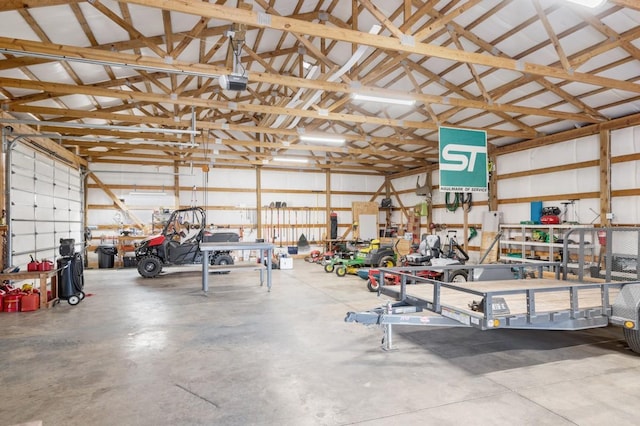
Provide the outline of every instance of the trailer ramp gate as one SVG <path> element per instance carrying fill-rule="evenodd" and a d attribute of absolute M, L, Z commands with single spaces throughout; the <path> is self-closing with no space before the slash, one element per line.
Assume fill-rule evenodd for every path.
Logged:
<path fill-rule="evenodd" d="M 640 303 L 640 282 L 626 283 L 582 283 L 542 278 L 460 283 L 447 283 L 417 276 L 418 267 L 404 268 L 380 268 L 378 296 L 385 295 L 395 299 L 395 303 L 388 301 L 384 306 L 363 312 L 348 312 L 344 321 L 384 326 L 383 349 L 392 349 L 392 327 L 396 325 L 416 325 L 436 327 L 473 327 L 482 330 L 497 329 L 580 330 L 607 326 L 612 324 L 625 326 L 625 336 L 633 351 L 640 352 L 640 347 L 634 349 L 627 334 L 636 335 L 635 341 L 640 342 L 640 333 L 638 325 L 638 307 Z M 395 274 L 400 276 L 400 285 L 385 285 L 384 274 Z M 614 315 L 611 300 L 615 300 L 616 311 L 621 315 Z M 492 267 L 513 267 L 513 265 L 485 265 Z M 472 265 L 465 268 L 478 268 L 484 265 Z M 532 276 L 519 273 L 519 277 Z"/>

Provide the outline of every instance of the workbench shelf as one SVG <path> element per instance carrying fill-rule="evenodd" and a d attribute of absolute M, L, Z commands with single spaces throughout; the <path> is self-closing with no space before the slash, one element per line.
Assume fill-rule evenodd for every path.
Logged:
<path fill-rule="evenodd" d="M 583 251 L 582 255 L 591 262 L 595 261 L 596 257 L 594 252 L 595 230 L 592 225 L 560 224 L 547 225 L 543 224 L 501 224 L 502 237 L 500 241 L 500 257 L 501 261 L 532 263 L 560 261 L 563 255 L 564 237 L 570 230 L 577 228 L 593 229 L 592 233 L 587 233 L 588 236 L 583 244 L 579 242 L 569 242 L 567 246 L 569 257 L 567 266 L 572 267 L 571 259 L 579 250 Z"/>

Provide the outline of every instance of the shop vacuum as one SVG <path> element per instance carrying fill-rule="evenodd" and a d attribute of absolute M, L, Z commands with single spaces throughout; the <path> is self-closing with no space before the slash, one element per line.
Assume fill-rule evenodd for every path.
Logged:
<path fill-rule="evenodd" d="M 75 239 L 60 239 L 59 253 L 62 257 L 57 259 L 57 265 L 58 297 L 63 300 L 67 300 L 70 305 L 77 305 L 80 301 L 84 299 L 85 295 L 83 291 L 84 284 L 83 267 L 83 260 L 81 254 L 75 252 Z"/>

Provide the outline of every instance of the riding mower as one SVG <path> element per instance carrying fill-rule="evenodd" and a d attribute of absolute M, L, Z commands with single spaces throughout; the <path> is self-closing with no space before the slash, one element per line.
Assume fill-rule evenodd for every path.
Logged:
<path fill-rule="evenodd" d="M 380 246 L 379 240 L 371 240 L 367 246 L 363 246 L 360 248 L 356 249 L 353 243 L 344 246 L 345 251 L 336 251 L 330 259 L 324 263 L 324 268 L 325 272 L 330 273 L 335 271 L 337 265 L 342 265 L 344 262 L 354 260 L 359 261 L 363 261 L 366 254 L 369 251 Z M 362 244 L 357 242 L 358 246 Z M 349 250 L 350 246 L 353 250 Z"/>
<path fill-rule="evenodd" d="M 416 251 L 403 257 L 402 262 L 403 266 L 444 266 L 460 264 L 464 264 L 469 258 L 467 254 L 457 242 L 455 238 L 455 231 L 449 231 L 453 236 L 448 236 L 447 250 L 443 251 L 441 245 L 440 237 L 436 235 L 428 235 L 423 238 Z M 425 278 L 442 281 L 445 275 L 443 270 L 426 269 L 423 271 L 417 271 L 416 275 Z M 459 270 L 454 270 L 449 272 L 449 282 L 467 282 L 467 271 L 463 269 Z"/>
<path fill-rule="evenodd" d="M 392 267 L 396 265 L 397 259 L 397 254 L 394 247 L 389 245 L 380 246 L 380 240 L 372 240 L 370 247 L 357 252 L 355 258 L 336 262 L 334 266 L 335 271 L 338 276 L 342 277 L 347 274 L 357 274 L 360 268 L 369 266 L 386 267 Z"/>
<path fill-rule="evenodd" d="M 324 258 L 320 250 L 313 250 L 308 254 L 310 255 L 305 256 L 304 259 L 306 262 L 313 263 L 320 263 Z"/>
<path fill-rule="evenodd" d="M 336 257 L 342 259 L 349 258 L 352 253 L 347 249 L 347 245 L 344 243 L 338 243 L 330 245 L 332 246 L 329 249 L 323 253 L 319 250 L 315 250 L 311 251 L 309 255 L 305 256 L 304 260 L 310 263 L 316 263 L 320 264 L 324 266 L 330 263 L 333 258 Z"/>
<path fill-rule="evenodd" d="M 400 262 L 404 266 L 436 266 L 463 265 L 469 258 L 467 254 L 457 242 L 454 236 L 448 238 L 449 242 L 446 251 L 442 251 L 440 241 L 440 237 L 435 235 L 427 235 L 420 244 L 417 251 L 402 257 Z M 430 268 L 413 272 L 418 277 L 434 280 L 443 281 L 448 274 L 442 269 Z M 379 270 L 375 269 L 370 269 L 366 275 L 363 273 L 357 273 L 360 277 L 367 280 L 367 286 L 370 291 L 374 292 L 378 290 L 379 284 Z M 448 282 L 466 282 L 468 277 L 468 272 L 464 269 L 457 270 L 449 270 L 448 275 Z M 390 273 L 385 273 L 385 285 L 396 285 L 400 283 L 400 276 Z"/>

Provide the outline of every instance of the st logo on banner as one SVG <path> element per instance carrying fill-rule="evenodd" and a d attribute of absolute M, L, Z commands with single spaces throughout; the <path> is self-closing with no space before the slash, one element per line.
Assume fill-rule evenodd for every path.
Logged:
<path fill-rule="evenodd" d="M 439 191 L 444 192 L 487 192 L 488 188 L 487 145 L 486 131 L 461 129 L 444 127 L 439 127 L 439 170 L 440 180 Z"/>

